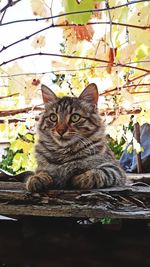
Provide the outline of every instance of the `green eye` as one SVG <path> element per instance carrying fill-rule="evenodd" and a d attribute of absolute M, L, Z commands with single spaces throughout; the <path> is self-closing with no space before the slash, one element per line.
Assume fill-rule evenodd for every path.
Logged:
<path fill-rule="evenodd" d="M 73 114 L 72 114 L 70 118 L 71 122 L 73 122 L 74 123 L 79 121 L 81 117 L 79 114 L 75 113 Z"/>
<path fill-rule="evenodd" d="M 49 117 L 52 122 L 56 122 L 58 118 L 56 114 L 55 113 L 51 113 Z"/>

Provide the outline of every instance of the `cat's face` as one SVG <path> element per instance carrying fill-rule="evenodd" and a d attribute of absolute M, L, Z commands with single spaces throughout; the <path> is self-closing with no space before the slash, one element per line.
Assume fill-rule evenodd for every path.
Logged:
<path fill-rule="evenodd" d="M 52 138 L 55 142 L 61 146 L 66 146 L 80 140 L 90 138 L 91 135 L 96 132 L 100 124 L 100 119 L 97 113 L 97 107 L 96 109 L 98 98 L 98 92 L 97 88 L 95 84 L 89 84 L 84 90 L 78 98 L 72 97 L 68 97 L 58 98 L 50 89 L 43 85 L 42 90 L 43 99 L 45 104 L 45 112 L 44 112 L 39 126 L 39 130 L 48 137 Z"/>

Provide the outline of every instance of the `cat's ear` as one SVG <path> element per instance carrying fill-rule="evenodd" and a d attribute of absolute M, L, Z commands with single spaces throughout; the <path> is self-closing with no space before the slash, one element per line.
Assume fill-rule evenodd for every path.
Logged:
<path fill-rule="evenodd" d="M 83 91 L 79 97 L 79 99 L 80 99 L 92 104 L 93 105 L 97 105 L 98 99 L 98 90 L 96 84 L 92 83 L 88 85 Z"/>
<path fill-rule="evenodd" d="M 53 91 L 51 89 L 44 85 L 41 85 L 42 96 L 44 104 L 55 101 L 57 98 L 57 97 Z"/>

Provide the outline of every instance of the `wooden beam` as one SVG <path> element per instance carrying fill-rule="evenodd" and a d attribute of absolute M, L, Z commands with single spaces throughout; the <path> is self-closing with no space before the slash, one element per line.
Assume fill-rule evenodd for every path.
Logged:
<path fill-rule="evenodd" d="M 26 191 L 23 183 L 16 182 L 8 183 L 4 182 L 0 182 L 0 214 L 10 216 L 37 216 L 60 217 L 83 218 L 100 218 L 107 217 L 111 218 L 150 219 L 150 186 L 133 186 L 117 187 L 109 188 L 98 190 L 83 190 L 79 191 L 73 190 L 50 190 L 49 192 L 40 194 L 31 194 Z"/>
<path fill-rule="evenodd" d="M 102 218 L 106 217 L 120 219 L 120 218 L 133 219 L 150 219 L 150 174 L 128 174 L 127 184 L 123 187 L 115 187 L 96 190 L 50 190 L 47 192 L 39 194 L 32 194 L 25 189 L 25 178 L 33 172 L 27 172 L 13 176 L 7 173 L 1 172 L 0 177 L 0 214 L 14 217 L 27 216 L 37 216 L 58 217 L 81 218 Z"/>

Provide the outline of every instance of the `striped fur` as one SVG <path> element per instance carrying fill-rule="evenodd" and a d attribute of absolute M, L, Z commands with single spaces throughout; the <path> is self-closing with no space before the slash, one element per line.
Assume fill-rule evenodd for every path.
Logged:
<path fill-rule="evenodd" d="M 105 128 L 97 109 L 98 93 L 97 88 L 95 84 L 89 84 L 78 98 L 68 97 L 58 98 L 50 89 L 43 85 L 42 88 L 43 99 L 45 104 L 45 110 L 40 119 L 38 130 L 39 136 L 39 140 L 36 149 L 36 155 L 38 166 L 35 175 L 28 178 L 26 185 L 27 189 L 33 192 L 46 190 L 49 188 L 74 188 L 85 189 L 98 188 L 123 185 L 126 179 L 126 175 L 117 162 L 111 152 L 106 143 L 105 134 Z"/>

